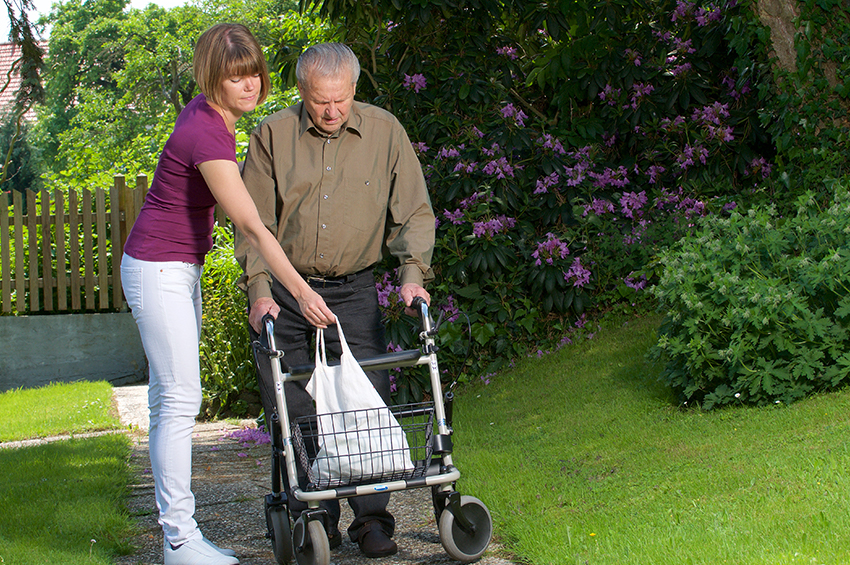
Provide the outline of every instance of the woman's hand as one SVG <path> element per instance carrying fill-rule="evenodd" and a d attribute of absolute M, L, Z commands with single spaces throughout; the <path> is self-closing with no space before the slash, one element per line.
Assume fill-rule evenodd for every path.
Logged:
<path fill-rule="evenodd" d="M 323 329 L 330 325 L 336 324 L 336 317 L 327 306 L 323 298 L 311 288 L 308 285 L 306 291 L 300 296 L 296 297 L 302 313 L 306 320 L 315 327 Z"/>

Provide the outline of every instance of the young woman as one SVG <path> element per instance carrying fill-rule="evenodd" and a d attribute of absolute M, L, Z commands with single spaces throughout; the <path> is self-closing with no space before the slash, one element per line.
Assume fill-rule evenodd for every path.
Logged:
<path fill-rule="evenodd" d="M 319 328 L 335 323 L 333 315 L 323 300 L 293 268 L 274 236 L 265 228 L 241 179 L 235 155 L 235 122 L 265 99 L 271 84 L 261 48 L 246 27 L 236 24 L 217 24 L 203 33 L 197 42 L 193 63 L 194 75 L 202 93 L 184 107 L 163 150 L 144 205 L 126 243 L 120 271 L 125 295 L 140 331 L 149 366 L 149 447 L 160 524 L 164 532 L 164 565 L 237 565 L 234 551 L 219 548 L 202 535 L 194 518 L 195 502 L 191 487 L 191 436 L 202 398 L 199 363 L 199 339 L 201 328 L 201 297 L 200 280 L 204 259 L 212 244 L 214 205 L 218 202 L 239 230 L 261 254 L 270 271 L 296 296 L 304 317 Z"/>

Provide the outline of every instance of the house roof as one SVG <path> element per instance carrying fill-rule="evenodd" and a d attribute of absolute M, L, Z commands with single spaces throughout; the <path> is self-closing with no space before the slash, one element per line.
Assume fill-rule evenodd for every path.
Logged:
<path fill-rule="evenodd" d="M 16 64 L 21 55 L 21 51 L 20 46 L 10 43 L 0 43 L 0 89 L 5 83 L 7 74 L 14 64 L 17 68 Z M 22 81 L 16 69 L 12 74 L 10 82 L 7 88 L 2 92 L 0 92 L 0 114 L 10 110 Z M 35 112 L 32 108 L 25 114 L 25 118 L 29 121 L 35 121 Z"/>

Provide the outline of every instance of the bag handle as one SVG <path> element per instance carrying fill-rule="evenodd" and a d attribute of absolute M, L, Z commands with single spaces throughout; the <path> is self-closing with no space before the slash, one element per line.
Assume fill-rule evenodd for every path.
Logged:
<path fill-rule="evenodd" d="M 324 367 L 328 366 L 327 362 L 325 342 L 323 328 L 317 328 L 316 349 L 315 356 L 316 364 L 321 363 Z M 338 317 L 334 316 L 336 323 L 341 350 L 341 356 L 351 356 L 351 352 L 346 340 L 345 336 L 340 323 Z"/>

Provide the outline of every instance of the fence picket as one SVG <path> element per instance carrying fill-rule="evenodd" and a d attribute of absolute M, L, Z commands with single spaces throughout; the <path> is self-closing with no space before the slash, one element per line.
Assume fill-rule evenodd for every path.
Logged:
<path fill-rule="evenodd" d="M 123 248 L 120 231 L 121 229 L 121 216 L 119 190 L 117 179 L 110 190 L 110 204 L 111 208 L 110 233 L 110 240 L 112 244 L 112 286 L 113 292 L 112 296 L 113 308 L 118 309 L 122 307 L 123 294 L 120 279 L 120 265 L 123 253 Z"/>
<path fill-rule="evenodd" d="M 23 225 L 23 215 L 22 211 L 23 201 L 22 195 L 18 191 L 13 191 L 13 205 L 14 209 L 13 216 L 14 229 L 15 263 L 16 268 L 15 281 L 15 294 L 16 312 L 21 313 L 26 312 L 25 297 L 24 262 Z"/>
<path fill-rule="evenodd" d="M 50 194 L 45 190 L 41 192 L 41 220 L 42 246 L 42 278 L 43 300 L 43 307 L 45 311 L 53 311 L 53 281 L 51 226 L 50 222 L 51 216 Z"/>
<path fill-rule="evenodd" d="M 96 213 L 97 235 L 97 275 L 98 297 L 98 309 L 109 309 L 109 273 L 108 264 L 107 245 L 105 192 L 101 186 L 96 189 Z"/>
<path fill-rule="evenodd" d="M 55 192 L 55 197 L 56 221 L 55 225 L 56 241 L 56 278 L 58 311 L 67 311 L 67 295 L 68 287 L 66 267 L 67 263 L 66 259 L 65 230 L 65 219 L 64 196 L 58 189 Z"/>
<path fill-rule="evenodd" d="M 81 309 L 80 276 L 79 224 L 78 203 L 78 199 L 76 191 L 72 190 L 69 193 L 69 206 L 70 238 L 69 242 L 70 260 L 71 298 L 71 310 L 77 310 Z"/>
<path fill-rule="evenodd" d="M 37 226 L 37 195 L 34 193 L 27 193 L 27 232 L 29 257 L 28 258 L 28 278 L 30 295 L 29 312 L 36 312 L 40 310 L 40 306 L 38 282 L 38 249 Z"/>
<path fill-rule="evenodd" d="M 83 192 L 83 238 L 85 299 L 86 309 L 95 309 L 94 283 L 93 240 L 93 233 L 91 205 L 92 196 L 88 189 Z"/>
<path fill-rule="evenodd" d="M 2 294 L 2 312 L 7 313 L 11 312 L 11 276 L 9 226 L 8 209 L 8 197 L 4 193 L 2 197 L 3 204 L 0 210 L 0 275 L 2 275 L 0 282 Z"/>

